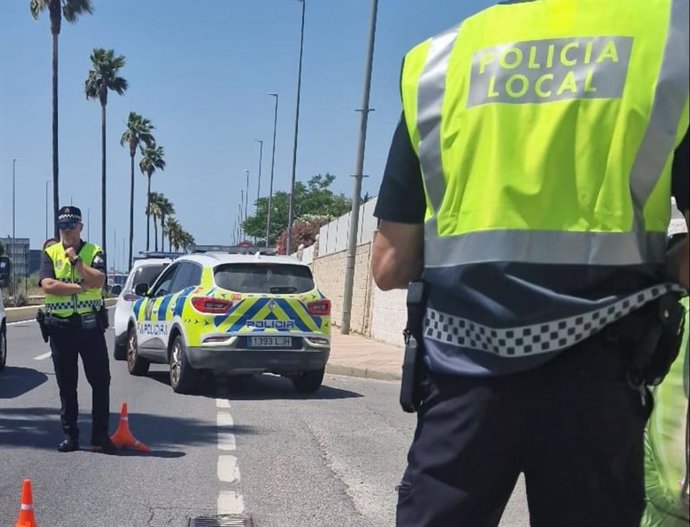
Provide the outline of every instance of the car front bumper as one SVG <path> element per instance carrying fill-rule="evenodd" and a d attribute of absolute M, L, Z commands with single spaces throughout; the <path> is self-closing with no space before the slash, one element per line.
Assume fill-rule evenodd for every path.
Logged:
<path fill-rule="evenodd" d="M 330 354 L 330 348 L 289 350 L 275 349 L 243 349 L 225 346 L 203 346 L 201 347 L 191 347 L 186 350 L 189 363 L 194 369 L 209 370 L 221 373 L 233 373 L 237 374 L 270 372 L 280 374 L 297 374 L 301 372 L 324 369 Z"/>

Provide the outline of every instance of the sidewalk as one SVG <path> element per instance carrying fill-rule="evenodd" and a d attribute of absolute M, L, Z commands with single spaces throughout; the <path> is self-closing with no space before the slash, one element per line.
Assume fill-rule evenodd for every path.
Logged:
<path fill-rule="evenodd" d="M 359 335 L 341 335 L 338 328 L 333 327 L 332 344 L 330 357 L 326 369 L 327 373 L 387 380 L 399 380 L 401 376 L 404 350 L 402 344 L 402 337 L 400 347 L 376 341 Z"/>

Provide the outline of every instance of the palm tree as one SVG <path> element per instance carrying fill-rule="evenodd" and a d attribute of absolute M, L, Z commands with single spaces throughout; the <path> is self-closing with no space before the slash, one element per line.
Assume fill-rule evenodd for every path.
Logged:
<path fill-rule="evenodd" d="M 150 205 L 151 201 L 151 179 L 156 170 L 156 169 L 163 170 L 165 169 L 166 163 L 164 159 L 165 154 L 163 146 L 158 146 L 154 143 L 143 150 L 139 166 L 142 173 L 146 175 L 148 180 L 147 195 L 147 209 Z M 149 251 L 150 241 L 150 214 L 147 210 L 147 228 L 146 250 Z"/>
<path fill-rule="evenodd" d="M 187 250 L 189 246 L 194 244 L 195 243 L 195 239 L 193 235 L 186 231 L 183 231 L 181 238 L 182 248 L 186 250 Z"/>
<path fill-rule="evenodd" d="M 147 207 L 146 214 L 153 218 L 154 230 L 154 249 L 157 253 L 158 249 L 158 224 L 156 220 L 161 219 L 160 199 L 161 195 L 156 192 L 150 192 L 150 202 Z"/>
<path fill-rule="evenodd" d="M 125 56 L 115 56 L 113 49 L 107 50 L 95 47 L 90 57 L 93 69 L 90 70 L 85 85 L 85 94 L 88 99 L 99 99 L 101 105 L 102 121 L 102 194 L 101 198 L 102 214 L 102 246 L 106 248 L 106 200 L 107 196 L 106 187 L 106 109 L 109 89 L 122 96 L 129 86 L 127 80 L 118 76 L 119 70 L 125 66 Z"/>
<path fill-rule="evenodd" d="M 151 132 L 155 128 L 149 120 L 134 112 L 130 112 L 127 123 L 127 127 L 120 140 L 120 145 L 128 144 L 131 161 L 131 177 L 130 200 L 130 218 L 129 241 L 129 269 L 132 265 L 133 251 L 134 224 L 133 220 L 134 214 L 134 161 L 137 150 L 143 142 L 147 147 L 154 144 L 155 140 Z"/>
<path fill-rule="evenodd" d="M 53 205 L 55 218 L 60 205 L 59 200 L 59 174 L 58 151 L 58 41 L 63 17 L 69 23 L 75 24 L 81 14 L 93 12 L 91 0 L 30 0 L 30 10 L 34 19 L 38 19 L 41 12 L 48 10 L 51 24 L 52 44 L 52 148 L 53 182 Z M 54 227 L 55 238 L 59 237 L 57 223 Z"/>
<path fill-rule="evenodd" d="M 161 238 L 161 251 L 164 251 L 165 231 L 166 218 L 176 213 L 174 206 L 170 200 L 160 192 L 158 195 L 158 205 L 160 210 Z"/>
<path fill-rule="evenodd" d="M 181 247 L 182 243 L 182 238 L 183 230 L 178 220 L 173 217 L 168 217 L 166 224 L 166 228 L 169 240 L 170 247 L 176 251 Z"/>

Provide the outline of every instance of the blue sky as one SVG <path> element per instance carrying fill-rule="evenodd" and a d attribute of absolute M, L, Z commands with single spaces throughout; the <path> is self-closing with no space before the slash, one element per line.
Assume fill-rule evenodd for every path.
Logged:
<path fill-rule="evenodd" d="M 110 263 L 123 261 L 123 245 L 129 230 L 129 154 L 118 144 L 130 110 L 140 113 L 154 122 L 156 139 L 166 150 L 167 170 L 153 176 L 153 190 L 164 192 L 174 203 L 180 223 L 202 243 L 230 243 L 246 169 L 250 169 L 250 197 L 256 198 L 259 150 L 255 139 L 264 139 L 262 196 L 268 191 L 273 119 L 273 99 L 266 93 L 280 93 L 274 190 L 289 190 L 291 170 L 301 9 L 298 0 L 93 0 L 95 12 L 73 25 L 64 23 L 60 39 L 60 195 L 63 205 L 73 200 L 90 219 L 91 240 L 100 243 L 100 104 L 85 99 L 82 88 L 90 66 L 89 54 L 94 47 L 112 48 L 128 60 L 122 74 L 131 84 L 124 97 L 111 94 L 108 106 L 108 250 Z M 35 22 L 29 14 L 29 0 L 0 1 L 0 238 L 12 232 L 12 158 L 17 157 L 16 236 L 30 236 L 32 248 L 40 247 L 45 236 L 45 182 L 51 179 L 51 41 L 47 13 Z M 297 167 L 298 181 L 326 171 L 336 175 L 334 190 L 351 196 L 359 123 L 355 109 L 360 106 L 371 0 L 307 0 L 301 112 Z M 494 2 L 486 0 L 380 0 L 370 106 L 377 110 L 370 115 L 363 193 L 377 194 L 392 133 L 400 111 L 398 83 L 401 60 L 408 48 Z M 145 178 L 136 170 L 134 253 L 145 248 Z"/>

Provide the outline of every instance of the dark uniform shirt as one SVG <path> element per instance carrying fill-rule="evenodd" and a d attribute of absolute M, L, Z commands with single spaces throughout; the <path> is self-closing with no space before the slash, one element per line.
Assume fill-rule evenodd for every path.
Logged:
<path fill-rule="evenodd" d="M 419 159 L 412 146 L 404 119 L 402 117 L 395 131 L 374 214 L 378 218 L 382 220 L 401 223 L 419 224 L 423 223 L 426 209 L 425 197 Z M 690 169 L 688 136 L 687 133 L 675 153 L 672 171 L 672 193 L 675 198 L 679 210 L 684 213 L 690 209 Z"/>
<path fill-rule="evenodd" d="M 39 287 L 42 280 L 46 278 L 55 279 L 54 263 L 45 251 L 43 251 L 41 259 L 41 266 L 39 272 Z M 105 255 L 101 250 L 95 254 L 92 262 L 84 262 L 89 266 L 106 274 L 106 268 Z M 81 240 L 77 253 L 78 255 L 86 243 L 85 241 Z"/>

